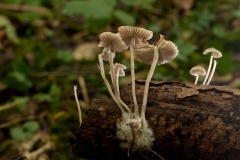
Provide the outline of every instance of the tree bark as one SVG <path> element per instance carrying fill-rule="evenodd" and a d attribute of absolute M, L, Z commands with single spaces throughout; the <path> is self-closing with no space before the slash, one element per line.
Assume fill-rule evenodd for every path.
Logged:
<path fill-rule="evenodd" d="M 219 160 L 235 160 L 240 159 L 240 90 L 234 89 L 224 86 L 216 86 L 196 85 L 179 82 L 162 82 L 152 81 L 149 88 L 149 91 L 146 115 L 147 120 L 154 133 L 155 140 L 152 149 L 166 159 L 187 159 L 196 160 L 200 159 Z M 73 152 L 85 158 L 94 159 L 127 159 L 127 150 L 122 150 L 119 146 L 119 141 L 116 137 L 116 120 L 121 117 L 121 113 L 116 104 L 108 100 L 94 99 L 90 110 L 87 117 L 83 122 L 81 127 L 76 133 L 76 142 L 71 148 Z M 135 153 L 132 153 L 128 159 L 154 159 L 158 158 L 152 153 L 143 150 Z M 143 95 L 145 81 L 136 81 L 136 92 L 138 104 L 141 106 Z M 121 96 L 123 100 L 129 107 L 133 107 L 131 96 L 131 85 L 123 90 Z"/>

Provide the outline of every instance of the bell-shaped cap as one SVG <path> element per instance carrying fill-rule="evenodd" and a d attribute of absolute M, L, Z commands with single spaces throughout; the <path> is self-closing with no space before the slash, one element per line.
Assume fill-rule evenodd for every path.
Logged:
<path fill-rule="evenodd" d="M 121 52 L 127 49 L 126 45 L 122 40 L 122 39 L 119 35 L 109 32 L 104 32 L 99 35 L 100 40 L 100 44 L 97 46 L 102 47 L 104 47 L 109 49 L 113 52 Z"/>
<path fill-rule="evenodd" d="M 206 71 L 205 70 L 202 66 L 198 65 L 196 66 L 194 66 L 189 72 L 191 75 L 196 76 L 201 75 L 202 76 L 206 75 Z"/>
<path fill-rule="evenodd" d="M 160 39 L 157 44 L 158 53 L 158 57 L 157 64 L 163 64 L 167 63 L 172 60 L 178 55 L 178 51 L 177 47 L 174 43 L 170 41 L 166 41 L 162 35 L 160 35 Z M 134 55 L 141 61 L 147 64 L 151 64 L 153 60 L 154 54 L 154 46 L 145 44 L 140 44 L 142 45 L 137 45 L 134 49 Z"/>
<path fill-rule="evenodd" d="M 144 40 L 148 40 L 152 38 L 153 34 L 153 32 L 145 29 L 143 28 L 128 26 L 122 26 L 118 28 L 118 31 L 123 40 L 127 46 L 129 46 L 132 38 L 138 39 L 138 42 L 143 39 Z"/>
<path fill-rule="evenodd" d="M 216 49 L 212 47 L 207 49 L 203 52 L 203 55 L 205 55 L 209 53 L 211 53 L 211 57 L 212 56 L 215 58 L 221 58 L 222 57 L 222 53 Z"/>
<path fill-rule="evenodd" d="M 116 75 L 117 77 L 117 73 L 119 69 L 119 75 L 118 76 L 121 77 L 125 76 L 125 74 L 124 69 L 128 68 L 124 65 L 119 63 L 115 63 L 113 66 L 115 74 L 114 72 L 115 77 Z M 108 73 L 111 74 L 111 71 Z"/>
<path fill-rule="evenodd" d="M 119 77 L 121 77 L 125 76 L 125 74 L 124 69 L 128 68 L 124 65 L 119 63 L 115 63 L 114 65 L 115 75 L 117 75 L 118 68 L 119 70 Z"/>
<path fill-rule="evenodd" d="M 164 64 L 169 62 L 173 60 L 178 55 L 179 51 L 177 48 L 177 46 L 171 41 L 169 41 L 165 40 L 163 35 L 160 35 L 160 38 L 156 46 L 158 47 L 159 52 L 159 56 L 157 64 Z"/>

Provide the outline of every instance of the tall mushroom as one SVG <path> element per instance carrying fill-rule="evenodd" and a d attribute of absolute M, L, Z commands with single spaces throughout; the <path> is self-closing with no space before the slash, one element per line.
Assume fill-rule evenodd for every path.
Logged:
<path fill-rule="evenodd" d="M 156 46 L 146 45 L 140 45 L 135 47 L 135 49 L 134 53 L 137 58 L 139 58 L 139 60 L 147 64 L 151 64 L 151 67 L 146 80 L 145 85 L 143 99 L 141 114 L 141 119 L 144 120 L 145 118 L 145 113 L 147 102 L 149 85 L 155 68 L 156 66 L 156 64 L 163 64 L 167 63 L 175 58 L 178 54 L 178 50 L 176 45 L 170 41 L 165 40 L 163 35 L 160 35 L 160 39 L 157 44 Z"/>
<path fill-rule="evenodd" d="M 222 57 L 222 53 L 216 49 L 212 47 L 207 49 L 203 52 L 203 55 L 205 55 L 209 53 L 211 53 L 211 55 L 209 65 L 206 76 L 205 77 L 203 84 L 204 86 L 206 83 L 210 72 L 213 59 L 214 58 L 218 58 Z M 216 66 L 215 64 L 215 67 L 212 69 L 215 70 Z"/>
<path fill-rule="evenodd" d="M 199 75 L 203 76 L 207 74 L 206 73 L 205 69 L 201 66 L 197 65 L 199 66 L 195 66 L 189 71 L 191 75 L 196 76 L 196 79 L 194 84 L 197 84 L 198 79 Z"/>
<path fill-rule="evenodd" d="M 135 80 L 134 63 L 134 49 L 135 45 L 139 43 L 143 43 L 152 38 L 153 34 L 153 32 L 145 29 L 143 28 L 134 27 L 130 26 L 122 26 L 118 28 L 118 31 L 123 40 L 127 46 L 130 46 L 130 51 L 131 57 L 130 55 L 131 63 L 131 72 L 132 90 L 132 95 L 135 108 L 134 109 L 134 115 L 137 116 L 138 116 L 138 107 L 135 90 Z"/>
<path fill-rule="evenodd" d="M 117 91 L 118 90 L 116 86 L 116 78 L 114 74 L 115 73 L 114 69 L 113 60 L 115 56 L 115 52 L 120 52 L 126 49 L 127 48 L 125 44 L 122 40 L 120 36 L 116 34 L 109 32 L 105 32 L 101 34 L 100 33 L 99 39 L 100 37 L 100 44 L 97 46 L 102 47 L 104 47 L 102 54 L 101 54 L 98 56 L 100 65 L 100 71 L 102 76 L 110 94 L 122 112 L 123 113 L 125 113 L 123 107 L 122 109 L 122 104 L 128 112 L 130 112 L 130 109 L 125 105 L 123 105 L 123 103 L 120 98 Z M 110 74 L 114 89 L 115 96 L 113 93 L 110 85 L 108 81 L 105 76 L 104 66 L 103 64 L 103 60 L 105 60 L 109 61 L 110 69 Z"/>

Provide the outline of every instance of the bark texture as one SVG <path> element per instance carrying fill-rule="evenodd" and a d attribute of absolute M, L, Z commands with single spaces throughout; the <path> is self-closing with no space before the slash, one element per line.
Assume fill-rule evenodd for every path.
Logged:
<path fill-rule="evenodd" d="M 154 133 L 155 139 L 152 149 L 166 159 L 173 159 L 198 160 L 202 159 L 217 160 L 240 160 L 240 90 L 234 89 L 224 86 L 208 86 L 188 84 L 180 82 L 162 82 L 152 81 L 150 85 L 148 99 L 146 114 L 147 120 Z M 119 146 L 119 141 L 116 137 L 116 120 L 121 117 L 121 113 L 115 103 L 107 100 L 94 99 L 92 102 L 92 107 L 88 114 L 87 118 L 83 122 L 81 127 L 76 133 L 76 142 L 71 148 L 73 152 L 85 158 L 92 159 L 127 159 L 127 150 L 122 150 Z M 152 153 L 143 150 L 132 154 L 129 159 L 156 159 L 157 157 Z M 138 104 L 141 106 L 145 81 L 136 81 L 136 92 Z M 122 99 L 129 107 L 133 106 L 131 96 L 131 86 L 128 87 L 122 91 Z"/>

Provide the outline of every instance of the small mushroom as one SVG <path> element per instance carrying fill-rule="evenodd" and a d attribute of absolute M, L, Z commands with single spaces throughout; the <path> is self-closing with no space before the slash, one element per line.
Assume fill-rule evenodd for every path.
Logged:
<path fill-rule="evenodd" d="M 128 47 L 129 46 L 130 46 L 130 50 L 131 70 L 132 91 L 132 95 L 135 108 L 134 113 L 136 117 L 138 114 L 138 107 L 135 90 L 135 80 L 134 63 L 134 46 L 140 43 L 146 43 L 146 40 L 148 40 L 152 38 L 153 34 L 153 32 L 145 29 L 143 28 L 128 26 L 122 26 L 118 28 L 118 31 L 122 39 Z"/>
<path fill-rule="evenodd" d="M 121 77 L 125 76 L 125 74 L 124 69 L 128 68 L 124 65 L 119 63 L 115 63 L 114 66 L 115 73 L 116 79 L 116 83 L 117 91 L 119 94 L 120 96 L 119 85 L 119 77 Z"/>
<path fill-rule="evenodd" d="M 74 85 L 74 94 L 77 105 L 78 109 L 79 119 L 80 126 L 81 128 L 82 121 L 82 117 L 81 108 L 78 100 L 77 91 L 77 85 Z"/>
<path fill-rule="evenodd" d="M 206 83 L 210 72 L 213 59 L 214 58 L 218 58 L 222 57 L 222 53 L 216 49 L 212 47 L 207 49 L 203 52 L 203 55 L 205 55 L 209 53 L 211 53 L 211 56 L 209 65 L 206 76 L 205 77 L 203 84 L 204 86 Z M 215 72 L 216 64 L 215 67 L 213 65 L 214 68 L 213 69 Z M 209 82 L 210 84 L 210 81 Z"/>
<path fill-rule="evenodd" d="M 201 66 L 197 65 L 199 66 L 195 66 L 189 71 L 191 75 L 196 76 L 196 79 L 194 84 L 197 84 L 198 79 L 199 75 L 203 76 L 207 74 L 206 73 L 205 69 Z"/>
<path fill-rule="evenodd" d="M 99 47 L 104 47 L 102 54 L 103 55 L 102 58 L 107 61 L 109 61 L 110 69 L 110 74 L 114 89 L 115 96 L 117 94 L 117 90 L 115 82 L 115 77 L 113 73 L 115 72 L 114 69 L 113 64 L 113 60 L 115 56 L 115 52 L 120 52 L 126 49 L 127 48 L 125 43 L 123 42 L 121 37 L 117 34 L 116 34 L 109 32 L 104 32 L 99 35 L 100 40 Z"/>
<path fill-rule="evenodd" d="M 125 113 L 124 109 L 123 108 L 118 100 L 114 94 L 110 85 L 105 75 L 104 67 L 103 62 L 103 55 L 101 54 L 98 55 L 99 63 L 99 67 L 101 75 L 108 90 L 111 96 L 121 111 L 122 115 L 126 114 Z"/>
<path fill-rule="evenodd" d="M 160 35 L 160 39 L 157 44 L 156 46 L 148 45 L 144 45 L 144 44 L 136 46 L 134 50 L 134 53 L 136 57 L 140 59 L 140 61 L 141 61 L 147 64 L 151 64 L 151 67 L 148 74 L 145 84 L 143 99 L 141 114 L 142 121 L 144 118 L 145 120 L 145 113 L 147 101 L 149 85 L 156 66 L 156 64 L 163 64 L 167 63 L 175 58 L 178 54 L 178 50 L 176 45 L 170 41 L 165 40 L 164 37 L 165 36 Z"/>

